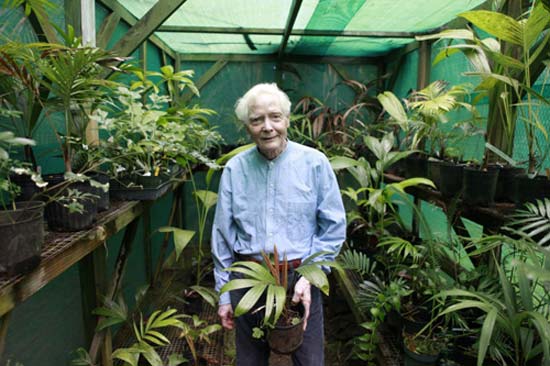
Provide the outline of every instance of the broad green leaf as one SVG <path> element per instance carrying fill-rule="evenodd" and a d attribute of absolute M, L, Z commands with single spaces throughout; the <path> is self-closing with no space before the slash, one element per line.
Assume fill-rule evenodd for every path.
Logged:
<path fill-rule="evenodd" d="M 399 123 L 406 123 L 408 119 L 405 111 L 402 105 L 400 100 L 392 93 L 388 91 L 380 94 L 377 97 L 379 101 L 390 116 L 395 119 Z"/>
<path fill-rule="evenodd" d="M 213 289 L 198 285 L 195 285 L 190 287 L 193 291 L 197 292 L 205 301 L 213 307 L 215 308 L 217 305 L 219 298 L 218 293 Z"/>
<path fill-rule="evenodd" d="M 221 295 L 222 294 L 226 292 L 244 288 L 248 288 L 256 286 L 262 284 L 262 282 L 255 279 L 234 279 L 225 284 L 220 290 Z"/>
<path fill-rule="evenodd" d="M 217 193 L 211 191 L 203 190 L 198 190 L 194 192 L 194 194 L 199 199 L 203 206 L 207 209 L 209 209 L 215 205 L 217 201 L 218 196 Z"/>
<path fill-rule="evenodd" d="M 142 351 L 142 353 L 145 358 L 149 363 L 152 366 L 163 366 L 163 363 L 161 358 L 154 348 L 150 347 L 149 347 Z"/>
<path fill-rule="evenodd" d="M 123 361 L 127 363 L 131 366 L 137 366 L 138 364 L 139 356 L 139 352 L 135 351 L 131 351 L 128 349 L 122 348 L 118 348 L 120 349 L 115 350 L 112 354 L 113 359 L 118 359 Z"/>
<path fill-rule="evenodd" d="M 161 227 L 158 232 L 172 232 L 174 236 L 174 244 L 175 248 L 176 260 L 177 261 L 179 257 L 185 248 L 189 243 L 195 234 L 195 231 L 185 230 L 174 227 Z"/>
<path fill-rule="evenodd" d="M 462 13 L 458 15 L 466 19 L 482 30 L 502 40 L 521 46 L 523 45 L 522 28 L 518 21 L 504 14 L 485 10 L 475 10 Z"/>
<path fill-rule="evenodd" d="M 356 160 L 348 157 L 342 156 L 335 156 L 331 158 L 330 157 L 330 162 L 332 169 L 336 171 L 336 170 L 347 169 L 351 167 L 359 165 L 359 162 Z"/>
<path fill-rule="evenodd" d="M 301 266 L 295 270 L 299 273 L 304 277 L 314 286 L 320 289 L 325 295 L 329 296 L 329 284 L 328 279 L 326 275 L 318 265 L 314 264 L 309 265 Z"/>
<path fill-rule="evenodd" d="M 268 285 L 257 285 L 249 289 L 241 299 L 236 308 L 234 312 L 235 317 L 240 316 L 246 313 L 256 304 L 260 297 L 264 292 L 267 286 Z"/>

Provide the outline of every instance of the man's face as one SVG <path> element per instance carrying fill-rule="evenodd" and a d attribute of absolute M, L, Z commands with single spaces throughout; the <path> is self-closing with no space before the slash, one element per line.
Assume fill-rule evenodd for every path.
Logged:
<path fill-rule="evenodd" d="M 276 97 L 270 94 L 260 94 L 255 99 L 249 109 L 249 120 L 246 128 L 252 139 L 256 144 L 261 152 L 267 157 L 271 159 L 279 155 L 284 149 L 287 136 L 287 129 L 289 125 L 289 120 L 284 114 L 281 109 L 279 101 Z"/>

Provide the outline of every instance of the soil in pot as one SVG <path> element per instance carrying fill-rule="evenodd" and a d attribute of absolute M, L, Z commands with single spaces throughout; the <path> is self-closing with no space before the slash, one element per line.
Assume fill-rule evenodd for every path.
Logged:
<path fill-rule="evenodd" d="M 487 170 L 482 170 L 476 167 L 465 167 L 463 171 L 463 183 L 464 187 L 463 200 L 465 204 L 470 205 L 488 206 L 494 204 L 494 199 L 498 177 L 499 169 L 489 167 Z"/>
<path fill-rule="evenodd" d="M 446 198 L 452 198 L 458 196 L 462 192 L 463 186 L 463 165 L 449 162 L 443 162 L 440 164 L 441 182 L 440 180 L 441 185 L 439 186 L 442 196 Z"/>
<path fill-rule="evenodd" d="M 413 335 L 405 334 L 403 336 L 403 348 L 405 356 L 404 361 L 405 366 L 436 365 L 441 353 L 437 340 L 433 339 L 425 339 L 421 336 L 417 337 Z"/>
<path fill-rule="evenodd" d="M 290 354 L 297 350 L 301 345 L 303 341 L 303 334 L 304 310 L 303 305 L 300 303 L 294 307 L 291 307 L 289 312 L 286 316 L 282 316 L 277 325 L 272 329 L 267 332 L 267 341 L 271 351 L 280 354 Z"/>
<path fill-rule="evenodd" d="M 16 203 L 16 210 L 0 210 L 0 237 L 3 238 L 0 242 L 0 273 L 6 273 L 10 275 L 25 273 L 35 268 L 40 262 L 40 255 L 44 239 L 44 233 L 43 216 L 45 203 L 39 201 L 26 201 Z"/>

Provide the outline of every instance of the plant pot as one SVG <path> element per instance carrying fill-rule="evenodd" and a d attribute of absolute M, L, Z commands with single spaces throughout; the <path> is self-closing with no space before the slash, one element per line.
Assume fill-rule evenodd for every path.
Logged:
<path fill-rule="evenodd" d="M 108 210 L 110 207 L 110 201 L 109 190 L 105 191 L 100 188 L 94 188 L 95 194 L 100 197 L 97 200 L 97 211 L 100 212 Z M 89 174 L 90 178 L 102 184 L 106 184 L 109 183 L 110 178 L 107 174 L 100 172 L 96 172 Z"/>
<path fill-rule="evenodd" d="M 115 180 L 116 179 L 111 179 L 110 184 L 110 195 L 112 199 L 125 201 L 136 200 L 144 201 L 155 200 L 159 198 L 167 192 L 170 188 L 171 179 L 173 175 L 162 174 L 158 176 L 147 176 L 135 175 Z"/>
<path fill-rule="evenodd" d="M 523 168 L 507 166 L 499 166 L 499 172 L 494 200 L 497 202 L 514 202 L 517 192 L 517 183 L 516 176 L 525 174 L 525 170 Z"/>
<path fill-rule="evenodd" d="M 84 230 L 93 226 L 95 218 L 97 214 L 97 199 L 91 199 L 80 202 L 83 206 L 83 213 L 73 212 L 71 213 L 69 209 L 62 204 L 56 201 L 51 202 L 46 205 L 45 215 L 48 226 L 52 231 L 70 232 Z M 87 182 L 75 182 L 51 192 L 57 196 L 63 196 L 68 188 L 75 189 L 81 192 L 86 193 L 95 194 L 97 189 L 93 187 Z M 45 176 L 44 179 L 49 182 L 50 187 L 60 184 L 64 179 L 62 174 L 55 174 L 57 175 Z"/>
<path fill-rule="evenodd" d="M 433 355 L 421 354 L 413 352 L 407 348 L 409 347 L 403 346 L 405 356 L 404 359 L 404 365 L 407 366 L 433 365 L 437 365 L 437 362 L 439 358 L 439 354 Z"/>
<path fill-rule="evenodd" d="M 11 181 L 16 184 L 21 188 L 20 194 L 16 197 L 15 201 L 28 201 L 36 198 L 40 192 L 40 189 L 31 178 L 30 176 L 24 174 L 22 175 L 14 174 L 10 176 Z"/>
<path fill-rule="evenodd" d="M 543 176 L 538 176 L 531 178 L 524 174 L 525 175 L 517 175 L 514 179 L 516 183 L 516 191 L 515 200 L 516 204 L 520 205 L 526 202 L 535 202 L 537 199 L 540 200 L 544 199 L 546 197 L 550 197 L 550 181 L 547 177 Z"/>
<path fill-rule="evenodd" d="M 441 178 L 441 182 L 440 191 L 443 197 L 448 198 L 456 197 L 462 192 L 463 188 L 463 172 L 464 166 L 460 164 L 457 164 L 449 162 L 442 162 L 440 165 Z"/>
<path fill-rule="evenodd" d="M 411 154 L 404 159 L 405 163 L 405 178 L 423 177 L 427 177 L 428 173 L 428 160 L 425 154 Z"/>
<path fill-rule="evenodd" d="M 40 262 L 40 255 L 44 239 L 44 232 L 43 217 L 45 203 L 40 201 L 25 201 L 21 202 L 16 202 L 16 210 L 0 210 L 0 248 L 0 272 L 10 275 L 25 273 L 35 268 Z"/>
<path fill-rule="evenodd" d="M 441 163 L 445 163 L 440 160 L 436 160 L 432 158 L 428 160 L 428 179 L 429 179 L 436 185 L 437 189 L 441 190 Z"/>
<path fill-rule="evenodd" d="M 297 350 L 303 344 L 303 334 L 304 310 L 303 306 L 300 302 L 295 309 L 296 309 L 300 315 L 300 321 L 293 325 L 283 326 L 278 325 L 268 331 L 267 336 L 267 341 L 271 351 L 280 354 L 290 354 Z"/>
<path fill-rule="evenodd" d="M 486 171 L 473 167 L 465 167 L 463 171 L 463 183 L 464 187 L 463 202 L 468 205 L 488 206 L 493 204 L 499 170 L 498 169 L 489 167 Z"/>

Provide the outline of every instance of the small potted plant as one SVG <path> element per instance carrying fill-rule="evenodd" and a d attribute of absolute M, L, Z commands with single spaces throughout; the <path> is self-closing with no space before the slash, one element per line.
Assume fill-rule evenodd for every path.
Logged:
<path fill-rule="evenodd" d="M 34 145 L 34 141 L 23 138 L 15 138 L 11 132 L 0 132 L 0 139 L 0 238 L 0 272 L 11 274 L 28 272 L 40 263 L 40 254 L 44 238 L 43 219 L 44 203 L 40 201 L 27 201 L 15 202 L 14 199 L 21 189 L 9 178 L 13 174 L 30 174 L 34 182 L 39 186 L 45 185 L 38 174 L 32 172 L 30 165 L 10 158 L 8 151 L 9 147 Z"/>
<path fill-rule="evenodd" d="M 275 246 L 272 259 L 262 251 L 263 262 L 261 264 L 253 261 L 242 261 L 236 262 L 225 270 L 243 274 L 244 278 L 233 279 L 223 286 L 220 292 L 223 293 L 234 290 L 249 288 L 234 310 L 234 316 L 238 317 L 248 312 L 258 310 L 258 301 L 265 293 L 266 297 L 265 306 L 260 309 L 264 314 L 262 326 L 267 332 L 267 336 L 262 329 L 256 329 L 254 336 L 260 338 L 265 335 L 272 351 L 282 354 L 289 354 L 295 351 L 302 344 L 303 338 L 303 307 L 299 304 L 291 304 L 293 284 L 288 282 L 288 273 L 289 265 L 286 255 L 280 261 L 278 252 Z M 324 261 L 314 262 L 315 258 L 326 253 L 322 252 L 313 255 L 304 260 L 295 270 L 299 275 L 303 276 L 314 286 L 318 288 L 325 294 L 329 295 L 329 286 L 328 279 L 321 266 L 340 268 L 335 262 Z"/>

